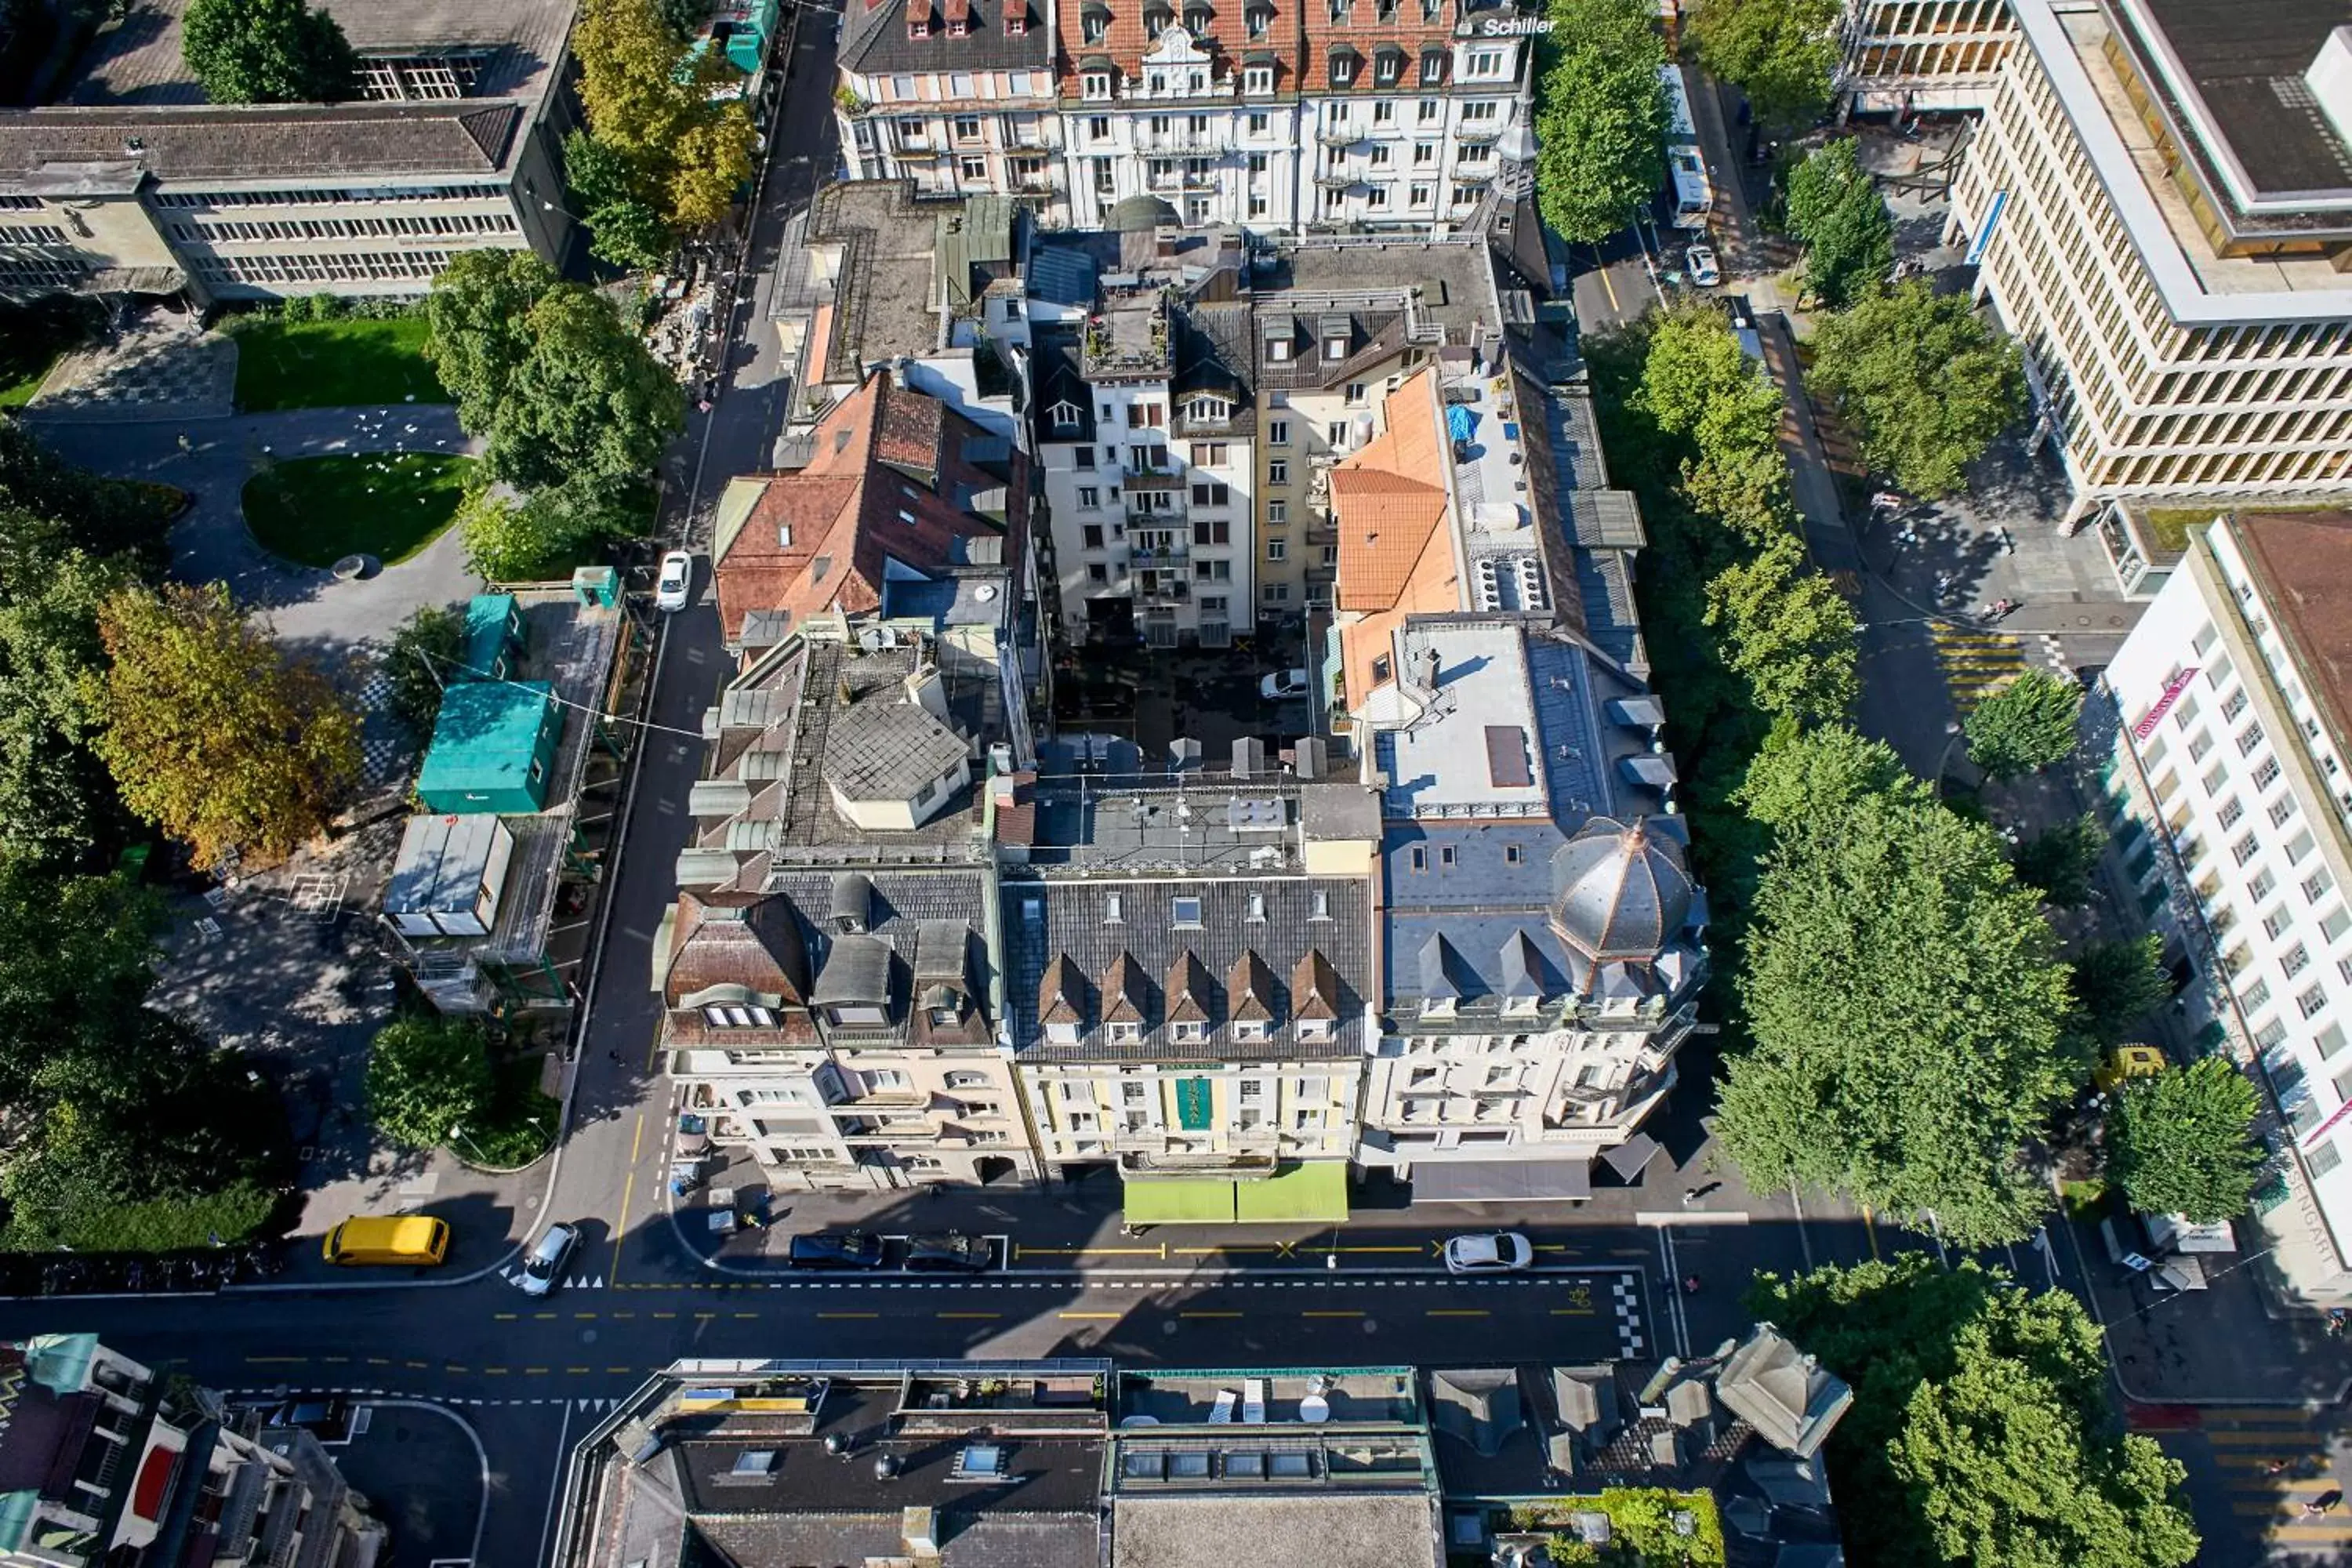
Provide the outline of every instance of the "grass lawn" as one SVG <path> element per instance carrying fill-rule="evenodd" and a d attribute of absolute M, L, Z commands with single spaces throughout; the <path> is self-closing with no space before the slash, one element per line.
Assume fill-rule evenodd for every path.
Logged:
<path fill-rule="evenodd" d="M 391 565 L 413 557 L 448 527 L 462 498 L 471 458 L 439 454 L 384 453 L 308 458 L 281 462 L 248 481 L 242 499 L 247 524 L 255 540 L 271 553 L 301 564 L 325 568 L 345 555 L 366 552 Z"/>
<path fill-rule="evenodd" d="M 449 400 L 422 352 L 430 330 L 422 317 L 314 321 L 253 321 L 234 331 L 238 354 L 235 401 L 244 412 L 400 403 L 412 396 L 418 403 L 442 403 Z"/>
<path fill-rule="evenodd" d="M 59 356 L 89 337 L 96 313 L 88 301 L 50 300 L 26 306 L 0 306 L 0 409 L 27 405 Z"/>

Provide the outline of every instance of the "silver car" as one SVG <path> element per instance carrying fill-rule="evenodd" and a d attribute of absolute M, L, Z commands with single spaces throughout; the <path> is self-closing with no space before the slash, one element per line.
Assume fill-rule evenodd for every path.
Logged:
<path fill-rule="evenodd" d="M 559 1223 L 551 1226 L 532 1249 L 516 1283 L 526 1295 L 539 1298 L 549 1294 L 559 1281 L 563 1268 L 579 1239 L 579 1229 L 573 1225 Z"/>
<path fill-rule="evenodd" d="M 1532 1264 L 1533 1249 L 1527 1237 L 1517 1233 L 1479 1233 L 1453 1237 L 1444 1243 L 1444 1258 L 1448 1272 L 1457 1274 L 1515 1272 L 1528 1268 Z"/>

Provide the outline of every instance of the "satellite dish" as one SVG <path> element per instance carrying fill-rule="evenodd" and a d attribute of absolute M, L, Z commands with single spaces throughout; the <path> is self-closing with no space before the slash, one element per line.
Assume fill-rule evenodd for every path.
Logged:
<path fill-rule="evenodd" d="M 998 590 L 993 584 L 982 584 L 975 590 L 975 599 L 982 603 L 992 602 L 997 595 Z"/>

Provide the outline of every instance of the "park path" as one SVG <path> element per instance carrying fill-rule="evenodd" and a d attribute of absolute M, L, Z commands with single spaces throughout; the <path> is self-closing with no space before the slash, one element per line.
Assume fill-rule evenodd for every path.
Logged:
<path fill-rule="evenodd" d="M 191 582 L 226 582 L 239 602 L 271 616 L 278 638 L 337 664 L 359 645 L 380 643 L 400 621 L 422 605 L 455 603 L 476 590 L 455 530 L 446 532 L 417 556 L 360 582 L 339 582 L 327 571 L 289 563 L 260 550 L 244 528 L 240 499 L 245 484 L 266 459 L 404 449 L 478 456 L 482 444 L 460 430 L 453 405 L 394 404 L 131 423 L 78 419 L 29 410 L 25 421 L 59 458 L 107 476 L 173 484 L 194 494 L 195 502 L 173 529 L 173 574 Z"/>

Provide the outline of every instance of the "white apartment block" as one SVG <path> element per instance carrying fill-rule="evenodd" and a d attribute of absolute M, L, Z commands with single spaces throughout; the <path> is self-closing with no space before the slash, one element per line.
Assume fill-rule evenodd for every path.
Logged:
<path fill-rule="evenodd" d="M 419 0 L 328 4 L 362 58 L 362 98 L 339 105 L 209 106 L 180 61 L 179 0 L 165 0 L 101 31 L 57 106 L 0 112 L 0 299 L 57 292 L 165 296 L 184 292 L 196 301 L 311 294 L 413 296 L 467 248 L 529 248 L 559 262 L 573 241 L 558 150 L 572 120 L 560 79 L 574 0 L 519 0 L 457 12 Z"/>
<path fill-rule="evenodd" d="M 2075 489 L 2069 527 L 2113 500 L 2161 504 L 2295 496 L 2352 489 L 2352 285 L 2341 268 L 2352 253 L 2352 41 L 2337 7 L 2315 4 L 2225 8 L 2209 0 L 2011 0 L 2021 32 L 1955 183 L 1948 237 L 1981 260 L 1979 285 L 2025 351 L 2039 437 L 2054 443 Z"/>
<path fill-rule="evenodd" d="M 2189 548 L 2105 674 L 2122 723 L 2105 773 L 2126 869 L 2168 942 L 2168 958 L 2194 967 L 2187 1022 L 2252 1073 L 2279 1114 L 2267 1126 L 2289 1201 L 2256 1205 L 2277 1266 L 2296 1293 L 2317 1302 L 2352 1299 L 2352 690 L 2344 684 L 2352 574 L 2352 514 L 2315 512 L 2229 515 L 2191 534 Z"/>
<path fill-rule="evenodd" d="M 1904 115 L 1919 112 L 1981 110 L 1991 99 L 2000 64 L 2017 38 L 2008 0 L 1848 0 L 1843 22 L 1844 50 L 1839 82 L 1840 94 L 1851 113 Z"/>
<path fill-rule="evenodd" d="M 1064 638 L 1074 646 L 1094 637 L 1118 645 L 1221 647 L 1254 627 L 1253 487 L 1255 411 L 1249 386 L 1248 305 L 1234 299 L 1243 261 L 1238 250 L 1166 231 L 1057 237 L 1032 251 L 1026 314 L 1034 363 L 1031 380 L 1034 445 L 1050 520 L 1050 578 Z"/>

